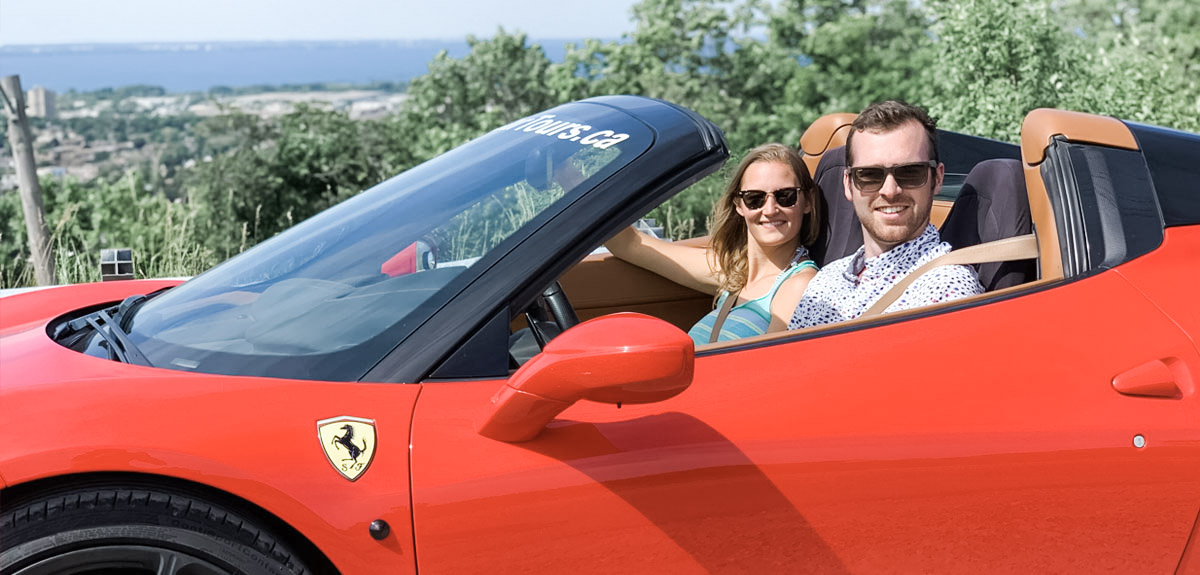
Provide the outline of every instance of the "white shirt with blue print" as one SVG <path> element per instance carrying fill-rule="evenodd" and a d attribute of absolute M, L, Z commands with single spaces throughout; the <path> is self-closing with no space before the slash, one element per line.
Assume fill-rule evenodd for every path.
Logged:
<path fill-rule="evenodd" d="M 788 329 L 797 329 L 856 319 L 904 277 L 923 264 L 951 251 L 951 245 L 941 241 L 936 227 L 928 224 L 923 233 L 917 238 L 901 244 L 873 258 L 865 258 L 865 248 L 861 247 L 853 254 L 825 265 L 809 283 L 788 325 Z M 885 313 L 915 308 L 979 294 L 984 291 L 972 267 L 961 265 L 945 265 L 929 270 L 911 284 L 900 297 L 886 309 Z"/>

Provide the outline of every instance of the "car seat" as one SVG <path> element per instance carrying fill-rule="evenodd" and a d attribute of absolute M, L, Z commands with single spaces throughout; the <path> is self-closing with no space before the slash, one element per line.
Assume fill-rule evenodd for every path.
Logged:
<path fill-rule="evenodd" d="M 992 159 L 981 162 L 971 169 L 940 231 L 942 240 L 948 242 L 955 249 L 1031 233 L 1032 223 L 1021 161 L 1009 159 Z M 977 264 L 979 279 L 985 290 L 990 291 L 1021 284 L 1037 279 L 1036 260 L 1017 261 Z"/>
<path fill-rule="evenodd" d="M 823 267 L 830 262 L 852 254 L 863 245 L 862 228 L 855 212 L 853 204 L 844 197 L 843 174 L 846 167 L 845 149 L 843 145 L 824 152 L 814 173 L 814 179 L 820 189 L 821 208 L 825 218 L 822 229 L 814 245 L 809 249 L 815 263 Z"/>

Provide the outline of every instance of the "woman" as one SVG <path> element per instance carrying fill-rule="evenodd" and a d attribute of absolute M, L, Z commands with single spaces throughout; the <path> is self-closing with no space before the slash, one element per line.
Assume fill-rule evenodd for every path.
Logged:
<path fill-rule="evenodd" d="M 782 144 L 772 143 L 752 149 L 739 165 L 724 194 L 714 208 L 714 230 L 707 248 L 688 246 L 660 240 L 628 228 L 606 243 L 606 247 L 617 257 L 688 287 L 717 296 L 715 309 L 699 321 L 688 333 L 697 344 L 731 340 L 784 329 L 817 267 L 808 257 L 806 246 L 816 240 L 820 225 L 818 190 L 796 150 Z M 716 324 L 718 337 L 711 337 Z"/>

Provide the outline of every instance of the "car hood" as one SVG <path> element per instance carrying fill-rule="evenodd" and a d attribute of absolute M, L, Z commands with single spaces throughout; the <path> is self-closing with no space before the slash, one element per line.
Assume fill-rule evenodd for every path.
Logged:
<path fill-rule="evenodd" d="M 75 310 L 120 301 L 130 295 L 147 293 L 179 284 L 177 280 L 150 280 L 70 285 L 37 290 L 9 296 L 0 301 L 0 390 L 10 391 L 15 388 L 41 383 L 87 380 L 117 377 L 159 377 L 192 374 L 126 364 L 89 356 L 73 351 L 54 342 L 47 333 L 47 327 L 55 318 Z"/>

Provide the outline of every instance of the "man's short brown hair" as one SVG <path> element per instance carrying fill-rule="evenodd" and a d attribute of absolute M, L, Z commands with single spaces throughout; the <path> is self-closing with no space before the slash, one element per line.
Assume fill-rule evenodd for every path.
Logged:
<path fill-rule="evenodd" d="M 851 129 L 847 137 L 845 148 L 847 166 L 853 166 L 852 145 L 853 138 L 856 132 L 870 131 L 877 133 L 885 133 L 896 129 L 910 121 L 916 121 L 925 129 L 931 152 L 930 160 L 938 161 L 936 130 L 936 120 L 930 117 L 925 109 L 912 105 L 900 100 L 886 100 L 871 105 L 862 111 L 851 125 Z"/>

